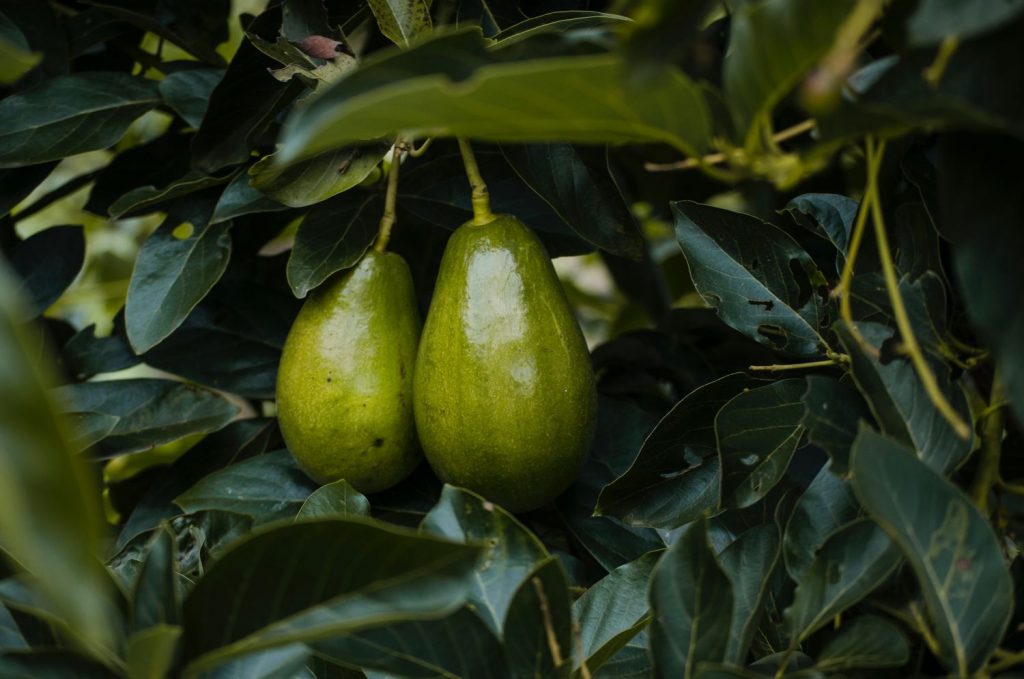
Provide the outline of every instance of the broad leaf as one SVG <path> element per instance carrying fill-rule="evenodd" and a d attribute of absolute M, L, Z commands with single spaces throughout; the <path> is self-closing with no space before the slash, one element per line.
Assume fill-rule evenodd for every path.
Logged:
<path fill-rule="evenodd" d="M 431 0 L 369 0 L 369 5 L 383 34 L 398 45 L 406 47 L 419 35 L 429 32 L 432 27 L 430 12 Z"/>
<path fill-rule="evenodd" d="M 837 634 L 828 640 L 817 656 L 815 667 L 820 670 L 831 672 L 859 668 L 899 667 L 910 660 L 910 649 L 908 640 L 901 627 L 887 618 L 875 615 L 865 614 L 845 622 Z"/>
<path fill-rule="evenodd" d="M 236 217 L 252 213 L 271 212 L 286 210 L 288 206 L 269 198 L 255 188 L 251 187 L 249 175 L 242 171 L 231 181 L 219 198 L 210 221 L 211 225 L 230 220 Z"/>
<path fill-rule="evenodd" d="M 242 656 L 217 665 L 213 668 L 198 675 L 198 679 L 290 679 L 305 676 L 304 669 L 311 654 L 310 649 L 305 644 L 295 643 Z"/>
<path fill-rule="evenodd" d="M 160 102 L 155 83 L 123 73 L 109 72 L 86 72 L 47 80 L 35 87 L 0 100 L 0 168 L 24 166 L 56 160 L 79 153 L 106 148 L 116 143 L 134 120 Z"/>
<path fill-rule="evenodd" d="M 1002 638 L 1013 610 L 1013 587 L 998 540 L 989 523 L 967 496 L 898 443 L 865 428 L 854 444 L 851 463 L 854 489 L 862 505 L 899 547 L 916 575 L 925 599 L 944 662 L 951 671 L 965 676 L 984 666 Z"/>
<path fill-rule="evenodd" d="M 301 519 L 325 517 L 334 517 L 347 518 L 353 516 L 365 516 L 369 514 L 370 504 L 364 496 L 349 485 L 346 480 L 342 479 L 321 487 L 308 496 L 299 509 L 296 518 Z"/>
<path fill-rule="evenodd" d="M 811 375 L 806 378 L 807 389 L 803 397 L 805 412 L 801 423 L 807 431 L 810 442 L 820 447 L 827 452 L 832 461 L 833 470 L 839 474 L 845 474 L 848 467 L 849 451 L 857 434 L 860 421 L 872 422 L 872 418 L 863 399 L 848 378 L 839 380 L 820 375 Z"/>
<path fill-rule="evenodd" d="M 115 218 L 138 215 L 148 212 L 156 211 L 157 207 L 174 199 L 226 183 L 231 179 L 231 175 L 212 176 L 190 170 L 190 172 L 162 187 L 152 185 L 135 187 L 115 200 L 108 208 L 109 215 Z"/>
<path fill-rule="evenodd" d="M 790 214 L 797 222 L 812 232 L 826 239 L 834 245 L 837 251 L 836 260 L 836 274 L 841 273 L 847 255 L 850 237 L 858 209 L 858 202 L 843 195 L 820 193 L 808 193 L 796 197 L 787 204 L 783 211 Z"/>
<path fill-rule="evenodd" d="M 177 625 L 180 620 L 180 609 L 181 597 L 176 569 L 177 556 L 174 536 L 165 526 L 155 532 L 147 547 L 146 553 L 138 571 L 132 594 L 131 626 L 135 633 L 162 625 Z"/>
<path fill-rule="evenodd" d="M 826 465 L 819 472 L 797 501 L 787 524 L 783 541 L 783 553 L 787 571 L 795 581 L 801 581 L 822 546 L 831 534 L 857 517 L 859 508 L 849 483 L 838 476 L 834 469 Z"/>
<path fill-rule="evenodd" d="M 765 610 L 765 603 L 780 556 L 780 540 L 778 527 L 773 524 L 766 524 L 749 529 L 719 554 L 720 565 L 732 583 L 733 601 L 731 624 L 725 659 L 737 663 L 744 662 Z"/>
<path fill-rule="evenodd" d="M 77 277 L 83 266 L 85 254 L 85 241 L 82 228 L 77 226 L 60 226 L 46 229 L 18 244 L 9 255 L 10 264 L 21 280 L 19 295 L 26 300 L 29 317 L 37 317 L 54 304 Z"/>
<path fill-rule="evenodd" d="M 225 71 L 221 69 L 192 69 L 167 74 L 159 85 L 159 91 L 165 102 L 192 127 L 198 128 L 201 124 L 206 112 L 213 91 L 224 76 Z"/>
<path fill-rule="evenodd" d="M 371 145 L 347 147 L 328 152 L 293 164 L 280 164 L 274 154 L 264 157 L 249 169 L 250 181 L 253 187 L 275 201 L 291 207 L 305 207 L 319 203 L 356 186 L 368 177 L 380 163 L 390 146 L 387 142 Z"/>
<path fill-rule="evenodd" d="M 515 679 L 532 679 L 536 677 L 568 678 L 572 673 L 574 652 L 569 590 L 565 575 L 557 557 L 549 557 L 537 565 L 519 585 L 510 602 L 504 624 L 504 637 L 507 659 L 511 676 Z"/>

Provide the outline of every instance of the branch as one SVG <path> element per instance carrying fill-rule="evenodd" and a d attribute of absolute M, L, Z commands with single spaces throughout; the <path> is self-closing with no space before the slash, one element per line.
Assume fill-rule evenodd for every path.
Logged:
<path fill-rule="evenodd" d="M 690 158 L 671 163 L 661 163 L 647 162 L 644 167 L 647 171 L 656 172 L 693 169 L 704 166 L 722 163 L 728 159 L 728 155 L 725 151 L 696 158 Z M 777 143 L 788 140 L 811 130 L 816 126 L 816 120 L 809 119 L 785 129 L 772 136 L 772 140 Z"/>
<path fill-rule="evenodd" d="M 557 640 L 551 615 L 549 604 L 540 579 L 537 577 L 532 577 L 532 583 L 539 600 L 548 644 L 554 667 L 557 668 L 561 666 L 563 661 L 559 644 Z"/>

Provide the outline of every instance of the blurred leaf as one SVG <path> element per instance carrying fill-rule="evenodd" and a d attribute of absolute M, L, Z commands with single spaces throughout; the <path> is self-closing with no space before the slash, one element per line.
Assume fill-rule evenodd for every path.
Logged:
<path fill-rule="evenodd" d="M 1013 586 L 998 540 L 988 521 L 961 490 L 951 484 L 896 441 L 864 428 L 855 443 L 851 458 L 854 489 L 862 505 L 899 547 L 913 570 L 921 587 L 944 662 L 951 671 L 965 675 L 984 666 L 1003 637 L 1014 607 L 1010 594 Z"/>
<path fill-rule="evenodd" d="M 482 544 L 483 554 L 475 569 L 475 579 L 468 596 L 482 620 L 495 632 L 500 633 L 515 591 L 536 565 L 548 555 L 546 549 L 537 538 L 510 513 L 467 490 L 445 485 L 438 503 L 423 520 L 420 528 L 423 532 L 470 544 Z"/>
<path fill-rule="evenodd" d="M 41 54 L 32 52 L 27 49 L 27 45 L 20 45 L 12 43 L 4 37 L 0 37 L 0 84 L 9 85 L 14 83 L 38 64 L 42 58 Z"/>
<path fill-rule="evenodd" d="M 84 642 L 97 650 L 112 649 L 116 633 L 113 608 L 109 599 L 109 581 L 95 559 L 99 547 L 100 519 L 96 499 L 98 495 L 80 457 L 74 457 L 64 419 L 59 416 L 46 389 L 52 378 L 30 331 L 12 320 L 23 314 L 6 270 L 0 265 L 0 356 L 6 357 L 0 363 L 0 421 L 0 551 L 13 557 L 12 568 L 24 568 L 37 577 L 37 588 L 59 615 L 79 632 Z"/>
<path fill-rule="evenodd" d="M 627 57 L 631 67 L 641 79 L 650 77 L 669 64 L 682 65 L 690 53 L 699 49 L 697 41 L 713 3 L 708 0 L 699 0 L 692 2 L 677 2 L 673 0 L 643 0 L 633 4 L 631 15 L 634 20 L 623 27 Z M 703 53 L 704 58 L 708 59 L 709 55 Z"/>
<path fill-rule="evenodd" d="M 118 218 L 155 211 L 157 207 L 174 199 L 227 183 L 232 175 L 210 176 L 190 170 L 185 176 L 176 179 L 163 187 L 149 186 L 137 186 L 119 197 L 109 206 L 108 210 L 111 217 Z"/>
<path fill-rule="evenodd" d="M 743 508 L 753 505 L 762 498 L 782 479 L 803 436 L 801 421 L 804 415 L 803 396 L 806 384 L 802 378 L 791 378 L 741 392 L 722 407 L 715 418 L 715 427 L 721 464 L 721 490 L 723 503 Z"/>
<path fill-rule="evenodd" d="M 575 658 L 578 666 L 584 660 L 591 673 L 601 667 L 625 646 L 648 623 L 650 614 L 646 593 L 653 568 L 664 552 L 659 550 L 646 554 L 638 559 L 615 569 L 588 589 L 573 605 L 574 618 L 579 622 L 579 651 L 583 656 Z"/>
<path fill-rule="evenodd" d="M 15 650 L 25 650 L 30 647 L 10 612 L 4 605 L 0 604 L 0 657 L 8 651 Z"/>
<path fill-rule="evenodd" d="M 849 450 L 857 434 L 859 421 L 873 421 L 864 400 L 847 379 L 838 380 L 820 375 L 811 375 L 806 378 L 807 389 L 803 397 L 805 411 L 801 424 L 806 428 L 810 442 L 824 449 L 832 460 L 833 471 L 838 474 L 845 474 L 848 468 Z"/>
<path fill-rule="evenodd" d="M 818 654 L 815 665 L 817 669 L 831 672 L 851 669 L 897 667 L 906 664 L 910 659 L 910 649 L 908 641 L 900 626 L 888 619 L 877 615 L 864 614 L 845 622 L 836 635 L 829 640 Z"/>
<path fill-rule="evenodd" d="M 214 392 L 174 381 L 143 378 L 68 384 L 53 391 L 64 412 L 76 414 L 79 425 L 97 431 L 97 422 L 109 427 L 96 452 L 100 456 L 107 457 L 146 450 L 191 434 L 214 431 L 226 425 L 238 413 L 238 408 Z"/>
<path fill-rule="evenodd" d="M 1024 11 L 1024 3 L 1020 0 L 968 0 L 952 4 L 938 0 L 919 0 L 914 11 L 906 20 L 906 35 L 912 46 L 924 46 L 939 43 L 948 36 L 960 39 L 968 39 L 995 29 L 1008 22 Z"/>
<path fill-rule="evenodd" d="M 604 55 L 539 59 L 503 63 L 486 50 L 478 29 L 442 35 L 402 52 L 391 51 L 366 59 L 357 71 L 326 89 L 309 106 L 292 115 L 286 125 L 281 154 L 289 162 L 352 143 L 378 138 L 403 129 L 415 137 L 460 135 L 494 141 L 665 142 L 688 154 L 704 152 L 711 132 L 707 109 L 700 89 L 682 73 L 671 68 L 643 89 L 630 86 L 618 56 Z"/>
<path fill-rule="evenodd" d="M 20 81 L 19 85 L 28 86 L 53 77 L 67 74 L 69 70 L 69 37 L 54 7 L 45 2 L 24 2 L 20 0 L 0 0 L 0 33 L 20 48 L 40 55 L 42 59 L 34 71 L 29 73 Z"/>
<path fill-rule="evenodd" d="M 856 603 L 878 587 L 895 569 L 900 561 L 899 550 L 879 527 L 867 519 L 858 519 L 831 533 L 797 583 L 792 604 L 784 612 L 792 649 L 801 642 L 844 610 Z"/>
<path fill-rule="evenodd" d="M 224 272 L 231 254 L 231 238 L 228 232 L 229 223 L 209 224 L 211 204 L 189 201 L 176 207 L 155 232 L 148 237 L 139 252 L 127 294 L 125 316 L 128 339 L 137 353 L 142 353 L 158 344 L 175 330 L 215 284 Z"/>
<path fill-rule="evenodd" d="M 795 221 L 814 233 L 826 239 L 835 246 L 837 251 L 836 260 L 836 274 L 841 273 L 846 260 L 850 237 L 858 209 L 859 203 L 849 197 L 837 194 L 817 193 L 808 193 L 793 198 L 782 211 L 791 215 Z"/>
<path fill-rule="evenodd" d="M 239 543 L 212 565 L 185 600 L 186 658 L 192 660 L 186 671 L 198 672 L 238 656 L 299 641 L 311 641 L 403 621 L 438 618 L 457 609 L 464 602 L 470 590 L 478 549 L 363 520 L 324 519 L 286 524 L 257 533 Z M 249 596 L 258 592 L 276 592 L 274 597 Z"/>
<path fill-rule="evenodd" d="M 188 125 L 194 128 L 200 127 L 207 110 L 212 93 L 226 73 L 223 69 L 200 68 L 168 73 L 159 84 L 159 91 L 165 103 L 184 119 Z"/>
<path fill-rule="evenodd" d="M 218 510 L 253 516 L 257 525 L 283 518 L 294 517 L 307 499 L 317 489 L 317 484 L 305 476 L 288 450 L 278 450 L 241 461 L 214 472 L 200 480 L 187 491 L 176 498 L 174 502 L 188 514 L 204 510 Z"/>
<path fill-rule="evenodd" d="M 87 72 L 55 78 L 0 100 L 0 168 L 17 167 L 40 163 L 111 146 L 119 140 L 134 120 L 154 107 L 159 101 L 155 83 L 123 73 L 107 72 Z"/>
<path fill-rule="evenodd" d="M 676 235 L 687 259 L 695 287 L 707 303 L 716 309 L 724 322 L 766 346 L 799 356 L 814 356 L 820 353 L 824 342 L 820 333 L 828 315 L 824 307 L 828 300 L 819 298 L 817 289 L 825 281 L 811 257 L 788 234 L 754 217 L 689 201 L 671 203 L 675 218 Z"/>
<path fill-rule="evenodd" d="M 398 45 L 408 47 L 414 38 L 430 31 L 432 27 L 430 12 L 431 0 L 369 0 L 369 5 L 383 34 Z"/>
<path fill-rule="evenodd" d="M 116 679 L 118 675 L 95 661 L 66 650 L 43 649 L 45 650 L 21 651 L 9 652 L 0 657 L 0 675 L 14 679 L 30 679 L 40 677 L 48 679 Z"/>
<path fill-rule="evenodd" d="M 549 557 L 538 564 L 519 585 L 510 602 L 504 624 L 505 647 L 511 676 L 516 679 L 532 679 L 536 677 L 568 678 L 572 673 L 574 649 L 569 590 L 565 575 L 557 557 Z"/>
<path fill-rule="evenodd" d="M 850 485 L 838 475 L 832 467 L 825 465 L 797 501 L 787 524 L 783 541 L 783 553 L 787 571 L 795 581 L 801 581 L 814 560 L 815 556 L 832 533 L 855 519 L 860 511 Z"/>
<path fill-rule="evenodd" d="M 725 93 L 741 142 L 748 147 L 757 144 L 763 130 L 758 124 L 809 72 L 832 48 L 838 32 L 856 5 L 856 0 L 833 0 L 829 2 L 814 0 L 768 0 L 764 2 L 743 3 L 734 14 L 730 28 L 729 46 L 724 65 L 723 80 Z"/>
<path fill-rule="evenodd" d="M 699 663 L 721 661 L 727 652 L 731 627 L 731 614 L 734 603 L 733 586 L 708 543 L 706 519 L 700 518 L 689 526 L 668 549 L 654 570 L 649 593 L 653 615 L 651 626 L 651 650 L 657 676 L 687 679 L 698 676 L 697 667 Z"/>
<path fill-rule="evenodd" d="M 616 516 L 631 524 L 673 528 L 692 521 L 704 510 L 717 507 L 719 502 L 720 468 L 716 447 L 714 419 L 723 405 L 752 383 L 751 379 L 737 372 L 696 389 L 675 405 L 646 438 L 632 466 L 602 490 L 596 508 L 597 513 Z"/>
<path fill-rule="evenodd" d="M 346 195 L 341 195 L 314 207 L 305 217 L 299 227 L 288 263 L 288 281 L 296 297 L 303 298 L 332 274 L 354 266 L 372 243 L 377 233 L 380 219 L 383 213 L 383 201 L 379 195 L 354 192 Z"/>
<path fill-rule="evenodd" d="M 174 661 L 178 642 L 182 634 L 182 629 L 176 625 L 156 624 L 134 634 L 129 638 L 125 652 L 125 662 L 129 679 L 162 679 L 170 674 Z"/>
<path fill-rule="evenodd" d="M 82 228 L 78 226 L 59 226 L 45 229 L 18 244 L 9 255 L 9 263 L 21 280 L 19 293 L 26 301 L 28 314 L 24 320 L 38 316 L 55 303 L 76 278 L 83 267 L 85 255 L 85 241 Z"/>
<path fill-rule="evenodd" d="M 773 524 L 765 524 L 747 530 L 719 554 L 719 561 L 723 570 L 732 584 L 733 602 L 731 621 L 731 630 L 728 637 L 725 659 L 738 663 L 745 662 L 752 642 L 765 611 L 765 598 L 768 594 L 780 556 L 780 539 L 778 527 Z"/>
<path fill-rule="evenodd" d="M 279 164 L 276 154 L 264 157 L 249 169 L 250 180 L 253 187 L 274 200 L 291 207 L 305 207 L 319 203 L 358 185 L 376 168 L 390 148 L 390 143 L 379 143 L 372 145 L 345 147 L 290 164 Z"/>
<path fill-rule="evenodd" d="M 18 168 L 0 170 L 0 217 L 4 217 L 16 206 L 32 193 L 48 176 L 56 165 L 56 161 Z"/>
<path fill-rule="evenodd" d="M 179 591 L 178 576 L 175 567 L 177 559 L 174 537 L 167 527 L 160 527 L 148 543 L 146 553 L 138 571 L 131 598 L 131 627 L 135 633 L 162 625 L 177 625 L 180 620 L 181 595 Z"/>
<path fill-rule="evenodd" d="M 350 486 L 343 478 L 342 479 L 321 487 L 308 496 L 301 506 L 296 516 L 297 519 L 328 517 L 334 517 L 347 518 L 351 516 L 365 516 L 369 514 L 370 505 L 367 498 Z"/>

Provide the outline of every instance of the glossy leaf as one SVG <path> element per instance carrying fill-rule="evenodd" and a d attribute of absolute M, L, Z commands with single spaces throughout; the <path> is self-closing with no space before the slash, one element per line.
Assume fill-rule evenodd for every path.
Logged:
<path fill-rule="evenodd" d="M 852 454 L 853 487 L 862 505 L 899 547 L 918 578 L 946 667 L 963 676 L 984 666 L 1002 638 L 1013 610 L 1010 594 L 1013 588 L 997 538 L 988 522 L 967 496 L 894 440 L 866 429 L 857 437 Z"/>
<path fill-rule="evenodd" d="M 206 112 L 212 92 L 220 82 L 225 72 L 221 69 L 191 69 L 167 74 L 159 84 L 159 91 L 165 102 L 192 127 L 198 128 L 201 124 Z"/>
<path fill-rule="evenodd" d="M 573 636 L 568 583 L 557 557 L 549 557 L 538 564 L 519 585 L 510 602 L 504 624 L 504 639 L 510 674 L 514 679 L 530 679 L 537 677 L 569 678 L 573 667 Z"/>
<path fill-rule="evenodd" d="M 385 143 L 371 145 L 341 148 L 292 164 L 281 164 L 274 155 L 265 157 L 252 166 L 249 171 L 251 186 L 275 201 L 291 207 L 305 207 L 319 203 L 356 186 L 368 177 L 377 167 L 391 145 Z"/>
<path fill-rule="evenodd" d="M 308 496 L 297 513 L 296 518 L 300 519 L 326 517 L 333 517 L 347 518 L 353 516 L 365 516 L 369 514 L 370 504 L 364 496 L 349 485 L 346 480 L 342 479 L 321 487 Z"/>
<path fill-rule="evenodd" d="M 383 34 L 398 45 L 409 46 L 411 41 L 420 35 L 430 31 L 432 27 L 430 12 L 430 0 L 369 0 L 369 5 Z"/>
<path fill-rule="evenodd" d="M 46 229 L 30 237 L 16 246 L 9 256 L 10 265 L 21 280 L 19 295 L 25 298 L 29 317 L 37 317 L 54 304 L 77 277 L 83 266 L 85 254 L 85 242 L 82 228 L 75 226 L 60 226 Z"/>
<path fill-rule="evenodd" d="M 900 626 L 882 616 L 866 614 L 854 618 L 845 623 L 836 635 L 828 641 L 817 656 L 815 667 L 823 671 L 839 671 L 857 668 L 873 668 L 898 667 L 908 662 L 910 658 L 910 648 L 908 640 Z"/>
<path fill-rule="evenodd" d="M 775 525 L 766 524 L 749 529 L 719 554 L 720 565 L 732 584 L 733 602 L 731 621 L 731 630 L 729 634 L 725 659 L 737 663 L 744 662 L 765 610 L 764 606 L 780 556 L 780 541 L 779 530 Z"/>
<path fill-rule="evenodd" d="M 287 206 L 270 198 L 251 186 L 248 174 L 243 172 L 238 174 L 228 185 L 224 190 L 215 207 L 210 222 L 214 224 L 227 221 L 240 216 L 253 213 L 272 212 L 286 210 Z"/>
<path fill-rule="evenodd" d="M 134 120 L 160 102 L 155 83 L 122 73 L 110 72 L 88 72 L 54 78 L 25 91 L 9 96 L 0 101 L 0 168 L 25 166 L 58 159 L 75 154 L 109 147 L 119 140 Z"/>
<path fill-rule="evenodd" d="M 787 524 L 783 541 L 783 553 L 787 571 L 794 580 L 800 581 L 813 562 L 817 553 L 831 534 L 857 517 L 859 508 L 849 483 L 840 477 L 832 467 L 826 465 L 818 473 L 797 501 Z"/>

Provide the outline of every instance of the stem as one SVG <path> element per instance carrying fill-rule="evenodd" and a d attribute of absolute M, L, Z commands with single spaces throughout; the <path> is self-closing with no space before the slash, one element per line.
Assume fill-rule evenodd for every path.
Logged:
<path fill-rule="evenodd" d="M 721 152 L 703 156 L 699 158 L 690 158 L 671 163 L 657 163 L 649 162 L 645 163 L 645 170 L 653 172 L 693 169 L 700 167 L 722 163 L 728 159 L 728 153 Z M 808 119 L 774 134 L 771 138 L 774 143 L 783 142 L 813 129 L 817 122 L 813 119 Z"/>
<path fill-rule="evenodd" d="M 579 671 L 580 675 L 580 679 L 593 679 L 586 662 L 583 647 L 581 635 L 581 628 L 578 621 L 574 621 L 573 626 L 573 633 L 576 649 L 576 653 L 580 660 L 580 666 Z"/>
<path fill-rule="evenodd" d="M 473 225 L 481 226 L 493 221 L 495 217 L 491 211 L 487 186 L 482 177 L 470 144 L 464 137 L 458 137 L 457 139 L 467 175 L 472 191 Z"/>
<path fill-rule="evenodd" d="M 549 604 L 540 579 L 537 577 L 532 577 L 532 583 L 539 600 L 544 623 L 546 636 L 554 667 L 557 668 L 561 666 L 563 661 L 560 648 L 555 633 L 552 619 Z"/>
<path fill-rule="evenodd" d="M 409 153 L 409 157 L 417 158 L 425 154 L 433 142 L 433 138 L 428 138 L 417 148 L 410 148 Z"/>
<path fill-rule="evenodd" d="M 976 473 L 971 486 L 971 498 L 986 517 L 990 513 L 989 494 L 998 481 L 1002 440 L 1004 428 L 1004 411 L 1002 407 L 1004 398 L 1002 384 L 998 372 L 993 379 L 989 400 L 989 407 L 983 421 L 983 427 L 981 435 L 981 455 Z"/>
<path fill-rule="evenodd" d="M 915 335 L 899 289 L 899 285 L 889 246 L 887 233 L 877 185 L 877 172 L 872 172 L 869 176 L 869 186 L 873 189 L 870 203 L 878 250 L 889 296 L 898 329 L 901 335 L 905 349 L 932 403 L 961 439 L 969 439 L 971 435 L 971 428 L 954 409 L 939 388 L 936 378 L 927 361 Z M 885 142 L 880 142 L 877 155 L 883 154 Z"/>
<path fill-rule="evenodd" d="M 803 363 L 787 364 L 755 365 L 748 366 L 748 369 L 754 371 L 766 371 L 773 372 L 827 367 L 840 364 L 842 361 L 830 358 L 828 359 Z"/>
<path fill-rule="evenodd" d="M 910 612 L 919 632 L 932 654 L 937 657 L 941 657 L 941 649 L 937 639 L 936 639 L 922 613 L 915 602 L 911 602 L 909 606 Z"/>
<path fill-rule="evenodd" d="M 405 149 L 405 142 L 399 137 L 394 143 L 388 178 L 384 211 L 380 221 L 378 235 L 375 242 L 374 247 L 378 252 L 385 252 L 392 230 L 396 220 L 396 209 L 397 193 L 402 153 Z"/>
<path fill-rule="evenodd" d="M 1000 655 L 999 659 L 991 663 L 988 668 L 989 673 L 994 674 L 1005 670 L 1020 664 L 1024 662 L 1024 651 L 1012 653 L 1005 653 Z"/>

